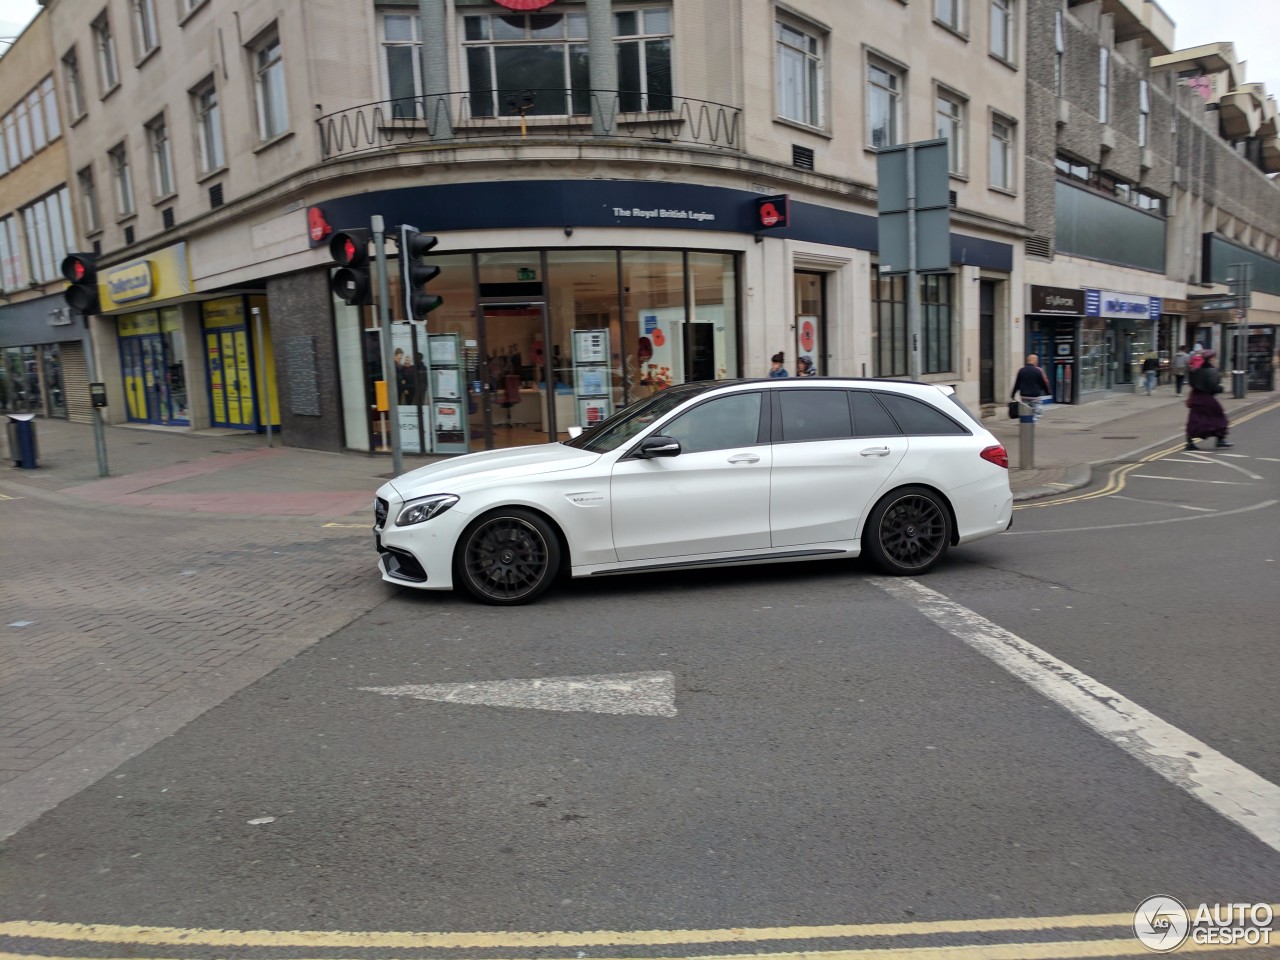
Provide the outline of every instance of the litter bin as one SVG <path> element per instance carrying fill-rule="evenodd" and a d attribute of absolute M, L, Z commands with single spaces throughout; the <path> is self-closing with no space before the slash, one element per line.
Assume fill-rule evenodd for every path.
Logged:
<path fill-rule="evenodd" d="M 37 446 L 34 414 L 26 413 L 13 413 L 8 415 L 7 436 L 10 454 L 15 466 L 25 469 L 37 469 Z"/>

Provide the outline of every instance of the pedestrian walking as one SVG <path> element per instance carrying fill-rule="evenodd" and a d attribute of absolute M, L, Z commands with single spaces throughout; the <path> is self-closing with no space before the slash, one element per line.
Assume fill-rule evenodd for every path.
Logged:
<path fill-rule="evenodd" d="M 1171 368 L 1175 381 L 1175 391 L 1177 395 L 1181 395 L 1183 386 L 1187 376 L 1190 357 L 1186 344 L 1179 346 L 1172 360 Z"/>
<path fill-rule="evenodd" d="M 1142 366 L 1142 370 L 1144 381 L 1145 391 L 1148 396 L 1152 396 L 1156 386 L 1159 367 L 1159 363 L 1156 353 L 1150 353 L 1144 360 Z"/>
<path fill-rule="evenodd" d="M 1031 409 L 1033 422 L 1038 422 L 1041 400 L 1050 393 L 1050 385 L 1046 374 L 1038 364 L 1038 355 L 1031 354 L 1026 357 L 1026 363 L 1017 373 L 1011 394 L 1011 399 L 1018 398 Z"/>
<path fill-rule="evenodd" d="M 1216 354 L 1214 350 L 1204 350 L 1189 362 L 1190 372 L 1188 376 L 1189 394 L 1185 404 L 1189 410 L 1186 429 L 1187 442 L 1184 450 L 1200 450 L 1195 441 L 1210 437 L 1216 437 L 1215 448 L 1226 448 L 1235 445 L 1228 439 L 1229 421 L 1216 395 L 1223 391 L 1219 370 L 1212 364 Z"/>
<path fill-rule="evenodd" d="M 783 352 L 777 352 L 771 359 L 771 368 L 768 374 L 768 378 L 782 378 L 789 377 L 789 373 L 785 368 L 785 356 Z"/>
<path fill-rule="evenodd" d="M 813 360 L 807 356 L 801 356 L 797 358 L 797 371 L 796 376 L 801 377 L 812 377 L 817 375 Z"/>

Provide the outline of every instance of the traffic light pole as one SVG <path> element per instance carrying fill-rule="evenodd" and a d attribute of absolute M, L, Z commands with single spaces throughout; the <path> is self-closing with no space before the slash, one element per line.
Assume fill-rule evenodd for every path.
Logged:
<path fill-rule="evenodd" d="M 383 372 L 388 400 L 388 412 L 393 468 L 394 473 L 398 476 L 404 473 L 403 458 L 399 424 L 397 379 L 393 353 L 391 321 L 389 307 L 389 285 L 385 252 L 384 221 L 382 216 L 374 215 L 371 219 L 371 229 L 373 233 L 378 290 L 377 305 L 381 334 Z"/>
<path fill-rule="evenodd" d="M 96 452 L 100 477 L 109 477 L 109 471 L 104 429 L 101 417 L 101 410 L 96 405 L 91 407 Z M 90 321 L 88 315 L 82 315 L 86 331 L 90 334 L 86 346 L 86 364 L 88 376 L 90 383 L 97 383 L 93 338 L 90 327 Z"/>

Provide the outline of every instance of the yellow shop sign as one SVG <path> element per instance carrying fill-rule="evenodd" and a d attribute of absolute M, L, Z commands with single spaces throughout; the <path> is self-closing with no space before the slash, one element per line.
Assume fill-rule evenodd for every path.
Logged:
<path fill-rule="evenodd" d="M 138 300 L 151 298 L 153 291 L 153 281 L 151 263 L 147 260 L 141 260 L 106 272 L 105 281 L 108 287 L 110 299 L 117 304 L 133 302 Z"/>

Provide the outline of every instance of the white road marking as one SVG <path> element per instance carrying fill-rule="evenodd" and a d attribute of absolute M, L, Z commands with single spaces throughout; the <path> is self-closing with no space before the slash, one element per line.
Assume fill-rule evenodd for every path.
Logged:
<path fill-rule="evenodd" d="M 672 717 L 676 715 L 674 677 L 670 671 L 537 679 L 517 679 L 481 682 L 394 686 L 390 687 L 361 687 L 363 691 L 437 702 L 570 712 L 584 712 Z"/>
<path fill-rule="evenodd" d="M 1224 454 L 1219 454 L 1218 456 L 1229 458 L 1242 459 L 1250 459 L 1249 455 L 1239 454 L 1234 454 L 1226 453 Z"/>
<path fill-rule="evenodd" d="M 870 581 L 892 596 L 916 608 L 930 620 L 1064 708 L 1138 761 L 1247 831 L 1275 850 L 1280 852 L 1280 788 L 1118 693 L 986 618 L 913 580 L 875 577 Z"/>
<path fill-rule="evenodd" d="M 1239 481 L 1204 480 L 1200 479 L 1175 477 L 1156 475 L 1134 474 L 1130 477 L 1185 482 L 1190 482 L 1225 485 L 1250 485 Z"/>
<path fill-rule="evenodd" d="M 1145 499 L 1116 494 L 1111 499 L 1122 500 L 1176 508 L 1191 511 L 1213 513 L 1214 509 L 1210 508 Z"/>
<path fill-rule="evenodd" d="M 1236 464 L 1227 462 L 1220 458 L 1234 455 L 1227 454 L 1222 454 L 1211 457 L 1203 453 L 1197 454 L 1191 453 L 1188 459 L 1197 462 L 1213 464 L 1236 471 L 1254 480 L 1261 480 L 1266 479 Z M 1170 462 L 1167 457 L 1161 462 Z M 1241 455 L 1235 455 L 1244 459 L 1249 459 Z M 1189 462 L 1187 461 L 1174 461 L 1178 462 Z"/>
<path fill-rule="evenodd" d="M 1276 500 L 1269 500 L 1250 506 L 1231 510 L 1193 516 L 1172 517 L 1155 520 L 1089 526 L 1070 528 L 1042 530 L 1009 530 L 999 534 L 1003 536 L 1013 536 L 1028 535 L 1039 536 L 1066 533 L 1089 532 L 1174 523 L 1189 522 L 1250 512 L 1269 508 L 1280 502 Z"/>
<path fill-rule="evenodd" d="M 1268 462 L 1280 462 L 1280 458 L 1258 457 L 1257 460 Z"/>

